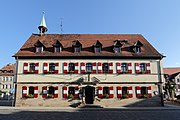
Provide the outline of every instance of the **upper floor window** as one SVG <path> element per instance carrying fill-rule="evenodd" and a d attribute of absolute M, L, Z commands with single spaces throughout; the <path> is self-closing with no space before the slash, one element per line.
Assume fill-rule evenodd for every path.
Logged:
<path fill-rule="evenodd" d="M 86 66 L 86 72 L 92 72 L 92 63 L 87 63 Z"/>
<path fill-rule="evenodd" d="M 6 81 L 8 81 L 8 77 L 6 77 Z"/>
<path fill-rule="evenodd" d="M 75 64 L 73 63 L 69 63 L 69 72 L 74 72 L 75 70 Z"/>
<path fill-rule="evenodd" d="M 102 66 L 103 73 L 109 73 L 109 64 L 107 63 L 103 63 Z"/>
<path fill-rule="evenodd" d="M 178 77 L 177 82 L 180 82 L 180 79 Z"/>
<path fill-rule="evenodd" d="M 140 72 L 145 72 L 146 70 L 146 64 L 145 63 L 141 63 L 139 64 Z"/>
<path fill-rule="evenodd" d="M 35 70 L 36 64 L 34 63 L 30 63 L 29 70 L 31 72 L 35 72 Z"/>
<path fill-rule="evenodd" d="M 127 72 L 128 70 L 128 68 L 127 63 L 123 63 L 122 62 L 121 67 L 122 72 Z"/>
<path fill-rule="evenodd" d="M 54 63 L 50 63 L 49 66 L 49 72 L 54 72 L 55 70 L 55 64 Z"/>

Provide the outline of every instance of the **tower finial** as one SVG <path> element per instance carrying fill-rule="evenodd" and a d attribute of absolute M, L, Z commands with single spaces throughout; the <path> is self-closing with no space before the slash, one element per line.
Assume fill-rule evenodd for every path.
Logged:
<path fill-rule="evenodd" d="M 47 28 L 44 15 L 45 13 L 43 10 L 43 16 L 40 24 L 38 28 L 40 32 L 41 35 L 45 33 L 45 31 L 46 33 L 48 29 Z"/>

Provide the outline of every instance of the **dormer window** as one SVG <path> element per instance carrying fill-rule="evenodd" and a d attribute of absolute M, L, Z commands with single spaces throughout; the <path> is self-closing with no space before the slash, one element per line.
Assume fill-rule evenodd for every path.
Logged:
<path fill-rule="evenodd" d="M 82 45 L 78 40 L 76 41 L 72 41 L 74 42 L 73 46 L 74 50 L 74 53 L 80 53 L 81 51 Z"/>
<path fill-rule="evenodd" d="M 115 40 L 117 41 L 114 41 L 114 46 L 113 47 L 114 53 L 120 53 L 121 51 L 121 47 L 122 45 L 119 40 Z"/>
<path fill-rule="evenodd" d="M 62 51 L 62 44 L 57 40 L 55 44 L 53 45 L 54 49 L 54 53 L 58 53 Z"/>
<path fill-rule="evenodd" d="M 42 53 L 44 49 L 44 47 L 42 43 L 38 40 L 34 45 L 36 47 L 36 51 L 34 52 L 38 53 Z"/>
<path fill-rule="evenodd" d="M 133 51 L 136 53 L 141 53 L 141 47 L 144 45 L 139 41 L 137 41 L 133 46 Z"/>
<path fill-rule="evenodd" d="M 101 53 L 102 44 L 97 40 L 97 41 L 94 45 L 94 52 L 97 53 Z"/>

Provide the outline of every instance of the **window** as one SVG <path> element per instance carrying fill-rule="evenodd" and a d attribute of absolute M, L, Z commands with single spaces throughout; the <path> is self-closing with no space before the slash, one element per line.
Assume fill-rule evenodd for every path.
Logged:
<path fill-rule="evenodd" d="M 141 96 L 145 97 L 148 93 L 148 88 L 146 87 L 141 87 Z"/>
<path fill-rule="evenodd" d="M 36 53 L 41 53 L 43 51 L 43 47 L 36 47 Z"/>
<path fill-rule="evenodd" d="M 13 77 L 10 77 L 10 81 L 13 81 Z"/>
<path fill-rule="evenodd" d="M 103 87 L 103 98 L 109 98 L 109 87 Z"/>
<path fill-rule="evenodd" d="M 178 77 L 177 82 L 180 82 L 180 79 Z"/>
<path fill-rule="evenodd" d="M 137 46 L 135 47 L 134 48 L 134 52 L 136 53 L 140 53 L 141 52 L 141 48 Z"/>
<path fill-rule="evenodd" d="M 48 94 L 53 95 L 54 95 L 55 91 L 54 87 L 52 86 L 50 87 L 49 88 Z"/>
<path fill-rule="evenodd" d="M 94 48 L 95 53 L 100 53 L 101 52 L 101 48 L 97 46 L 95 47 Z"/>
<path fill-rule="evenodd" d="M 74 72 L 75 70 L 75 64 L 73 63 L 69 63 L 69 72 Z"/>
<path fill-rule="evenodd" d="M 4 76 L 3 79 L 4 82 L 6 80 Z"/>
<path fill-rule="evenodd" d="M 4 85 L 6 86 L 5 89 L 8 89 L 8 85 Z"/>
<path fill-rule="evenodd" d="M 102 66 L 103 73 L 109 73 L 109 64 L 107 63 L 103 63 Z"/>
<path fill-rule="evenodd" d="M 34 95 L 34 87 L 30 86 L 32 87 L 29 87 L 29 93 L 28 91 L 29 95 Z"/>
<path fill-rule="evenodd" d="M 9 89 L 11 89 L 11 84 L 9 84 Z"/>
<path fill-rule="evenodd" d="M 35 65 L 36 67 L 35 63 L 30 63 L 29 71 L 31 72 L 35 72 Z"/>
<path fill-rule="evenodd" d="M 115 45 L 114 50 L 115 53 L 120 53 L 121 50 L 120 47 L 116 47 Z"/>
<path fill-rule="evenodd" d="M 6 81 L 8 81 L 8 77 L 6 77 Z"/>
<path fill-rule="evenodd" d="M 81 47 L 79 45 L 78 47 L 74 47 L 74 52 L 76 53 L 80 53 L 81 49 Z"/>
<path fill-rule="evenodd" d="M 146 64 L 144 63 L 140 63 L 139 68 L 140 68 L 140 72 L 145 72 L 146 70 Z"/>
<path fill-rule="evenodd" d="M 87 63 L 86 66 L 86 72 L 92 72 L 92 63 Z"/>
<path fill-rule="evenodd" d="M 49 66 L 49 72 L 54 72 L 55 70 L 55 64 L 54 63 L 50 63 Z"/>
<path fill-rule="evenodd" d="M 54 52 L 57 53 L 61 52 L 62 48 L 61 50 L 61 47 L 54 47 Z"/>
<path fill-rule="evenodd" d="M 127 64 L 128 63 L 123 63 L 122 62 L 121 67 L 122 72 L 127 72 L 128 69 Z"/>

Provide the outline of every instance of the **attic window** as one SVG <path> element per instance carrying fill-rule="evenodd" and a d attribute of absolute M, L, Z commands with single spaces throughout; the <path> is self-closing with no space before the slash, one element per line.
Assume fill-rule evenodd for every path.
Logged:
<path fill-rule="evenodd" d="M 81 51 L 82 45 L 77 39 L 77 41 L 73 41 L 74 43 L 73 42 L 74 53 L 80 53 Z"/>
<path fill-rule="evenodd" d="M 43 44 L 38 40 L 34 45 L 36 48 L 36 53 L 40 53 L 43 52 Z"/>
<path fill-rule="evenodd" d="M 43 47 L 36 47 L 36 53 L 42 53 L 43 51 Z"/>
<path fill-rule="evenodd" d="M 102 44 L 97 40 L 96 44 L 94 44 L 94 52 L 96 53 L 100 53 L 101 52 Z"/>
<path fill-rule="evenodd" d="M 117 41 L 114 41 L 114 46 L 113 47 L 114 53 L 120 53 L 121 51 L 121 47 L 122 45 L 119 40 L 115 40 Z"/>
<path fill-rule="evenodd" d="M 141 53 L 141 47 L 144 45 L 139 41 L 137 41 L 133 46 L 133 51 L 136 53 Z"/>
<path fill-rule="evenodd" d="M 61 52 L 62 50 L 62 44 L 57 40 L 55 44 L 53 45 L 54 49 L 54 52 L 57 53 Z"/>

